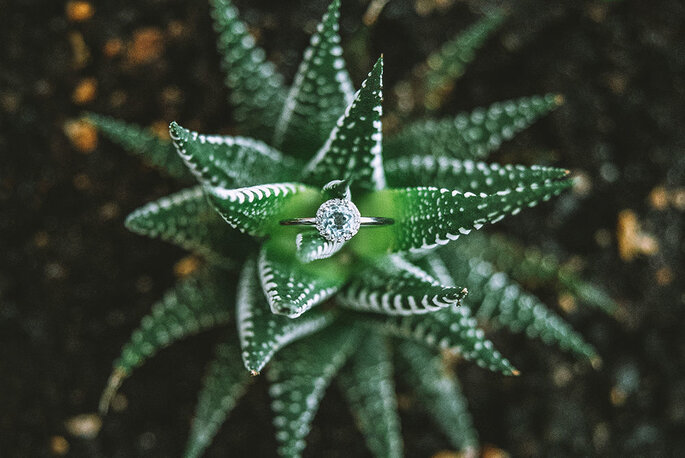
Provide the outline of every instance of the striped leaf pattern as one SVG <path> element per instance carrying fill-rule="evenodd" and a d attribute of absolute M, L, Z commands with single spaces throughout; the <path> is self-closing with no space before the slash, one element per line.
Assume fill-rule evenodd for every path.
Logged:
<path fill-rule="evenodd" d="M 508 140 L 563 103 L 563 97 L 557 94 L 547 94 L 543 96 L 533 96 L 493 103 L 488 108 L 478 108 L 469 113 L 461 113 L 452 118 L 436 120 L 431 119 L 418 121 L 405 127 L 399 134 L 387 140 L 384 145 L 384 153 L 386 157 L 395 157 L 400 155 L 415 154 L 452 157 L 459 159 L 482 159 L 487 157 L 489 153 L 499 148 L 503 141 Z"/>
<path fill-rule="evenodd" d="M 306 341 L 296 343 L 283 349 L 272 362 L 267 375 L 271 384 L 269 390 L 272 400 L 272 407 L 277 440 L 280 445 L 278 451 L 281 457 L 295 458 L 300 457 L 306 445 L 305 439 L 324 393 L 331 380 L 354 351 L 361 333 L 351 326 L 337 326 L 326 332 L 317 333 Z"/>
<path fill-rule="evenodd" d="M 451 90 L 456 80 L 461 77 L 468 63 L 472 61 L 476 52 L 493 32 L 497 30 L 505 17 L 500 11 L 493 11 L 470 27 L 442 45 L 442 47 L 428 57 L 422 69 L 420 68 L 418 73 L 422 74 L 422 79 L 424 95 L 424 106 L 429 111 L 437 110 L 442 104 L 445 97 Z"/>
<path fill-rule="evenodd" d="M 352 102 L 337 122 L 326 142 L 307 166 L 304 173 L 305 181 L 321 186 L 333 180 L 350 180 L 352 189 L 371 190 L 383 189 L 385 185 L 385 178 L 382 161 L 382 89 L 383 59 L 379 58 Z"/>
<path fill-rule="evenodd" d="M 269 140 L 281 112 L 286 95 L 282 77 L 271 63 L 266 60 L 265 52 L 257 46 L 246 25 L 238 16 L 238 12 L 231 0 L 210 0 L 211 12 L 215 29 L 218 35 L 217 46 L 222 58 L 221 63 L 226 75 L 225 82 L 230 91 L 229 100 L 234 108 L 233 115 L 243 131 L 256 138 Z"/>
<path fill-rule="evenodd" d="M 217 346 L 214 359 L 211 364 L 203 381 L 203 386 L 199 396 L 189 437 L 184 455 L 185 458 L 199 458 L 204 452 L 231 411 L 247 389 L 250 379 L 249 375 L 244 371 L 239 362 L 239 349 L 234 342 L 223 342 Z"/>
<path fill-rule="evenodd" d="M 571 186 L 571 182 L 567 180 L 506 189 L 493 194 L 463 192 L 443 188 L 427 187 L 382 190 L 371 196 L 372 202 L 368 207 L 392 209 L 390 215 L 395 221 L 393 225 L 376 229 L 377 236 L 372 243 L 358 248 L 361 252 L 369 253 L 387 251 L 398 252 L 413 250 L 423 250 L 446 244 L 462 235 L 469 234 L 472 229 L 480 229 L 484 224 L 498 222 L 506 216 L 518 214 L 524 207 L 533 207 L 542 201 L 546 201 Z"/>
<path fill-rule="evenodd" d="M 439 311 L 423 315 L 389 316 L 356 313 L 352 316 L 360 323 L 378 332 L 418 342 L 437 349 L 454 351 L 469 361 L 474 361 L 478 366 L 507 375 L 518 375 L 518 371 L 494 347 L 491 341 L 486 339 L 482 330 L 477 327 L 477 322 L 467 307 L 454 306 Z"/>
<path fill-rule="evenodd" d="M 345 242 L 330 242 L 315 231 L 300 232 L 296 237 L 296 254 L 299 260 L 304 263 L 308 263 L 315 260 L 325 259 L 330 257 L 337 253 L 344 246 Z"/>
<path fill-rule="evenodd" d="M 369 334 L 362 340 L 358 349 L 351 357 L 349 362 L 341 371 L 338 380 L 358 426 L 364 437 L 368 447 L 376 457 L 398 458 L 403 456 L 403 447 L 393 377 L 393 366 L 387 338 L 376 334 Z"/>
<path fill-rule="evenodd" d="M 190 180 L 192 176 L 181 159 L 179 158 L 171 141 L 164 141 L 159 137 L 135 125 L 126 123 L 120 120 L 106 116 L 88 113 L 85 118 L 101 131 L 105 136 L 131 153 L 137 155 L 147 164 L 160 169 L 172 177 L 184 180 Z"/>
<path fill-rule="evenodd" d="M 524 333 L 529 337 L 538 337 L 548 344 L 557 344 L 561 349 L 569 350 L 578 356 L 588 358 L 597 358 L 594 348 L 590 345 L 563 320 L 535 297 L 523 291 L 521 287 L 501 272 L 496 272 L 492 264 L 477 258 L 465 258 L 456 247 L 447 247 L 439 251 L 440 261 L 444 262 L 452 277 L 461 284 L 465 284 L 471 292 L 466 301 L 477 318 L 483 321 L 505 327 L 513 332 Z"/>
<path fill-rule="evenodd" d="M 538 248 L 524 246 L 510 238 L 497 234 L 487 235 L 475 234 L 460 242 L 459 248 L 464 256 L 471 257 L 479 257 L 492 263 L 500 270 L 506 273 L 515 280 L 525 285 L 548 284 L 555 284 L 561 289 L 567 291 L 585 303 L 612 315 L 617 309 L 618 305 L 604 290 L 582 279 L 568 267 L 561 264 L 558 258 L 552 253 L 548 252 L 544 253 Z"/>
<path fill-rule="evenodd" d="M 333 0 L 311 38 L 309 46 L 306 50 L 285 103 L 283 111 L 275 130 L 274 145 L 295 156 L 308 158 L 323 144 L 327 136 L 346 107 L 353 101 L 354 90 L 343 59 L 338 30 L 340 0 Z"/>
<path fill-rule="evenodd" d="M 235 267 L 254 246 L 253 241 L 231 228 L 216 212 L 208 202 L 200 186 L 195 186 L 149 203 L 131 213 L 125 221 L 126 227 L 133 232 L 153 238 L 158 238 L 199 254 L 214 262 L 226 267 Z"/>
<path fill-rule="evenodd" d="M 463 452 L 465 456 L 474 456 L 479 444 L 478 439 L 468 407 L 460 385 L 454 374 L 445 365 L 441 357 L 435 353 L 423 347 L 408 341 L 403 341 L 397 347 L 397 353 L 403 375 L 409 386 L 411 386 L 424 409 L 431 415 L 455 448 Z"/>
<path fill-rule="evenodd" d="M 105 413 L 112 398 L 125 378 L 129 376 L 133 369 L 141 365 L 161 349 L 183 338 L 207 329 L 228 323 L 234 301 L 235 287 L 226 277 L 222 271 L 205 270 L 180 282 L 165 295 L 163 299 L 152 307 L 152 312 L 141 320 L 139 328 L 134 331 L 130 339 L 124 346 L 120 355 L 113 363 L 114 368 L 100 402 L 100 410 Z"/>
<path fill-rule="evenodd" d="M 237 327 L 242 349 L 242 359 L 246 369 L 254 375 L 258 374 L 263 368 L 280 349 L 289 344 L 324 328 L 330 325 L 336 317 L 334 310 L 313 310 L 301 317 L 294 319 L 272 313 L 259 283 L 255 259 L 249 259 L 243 269 L 238 289 L 236 316 Z"/>
<path fill-rule="evenodd" d="M 307 186 L 296 183 L 276 183 L 242 188 L 230 189 L 220 187 L 204 188 L 215 208 L 228 224 L 242 232 L 257 237 L 269 235 L 274 229 L 279 227 L 279 221 L 284 218 L 288 208 L 296 207 L 299 202 L 315 201 L 319 200 L 320 193 L 316 190 Z"/>
<path fill-rule="evenodd" d="M 277 314 L 295 318 L 334 295 L 345 283 L 346 277 L 341 268 L 332 273 L 314 266 L 302 264 L 296 259 L 283 256 L 267 242 L 262 248 L 259 256 L 258 267 L 261 284 L 272 312 Z"/>
<path fill-rule="evenodd" d="M 205 187 L 230 188 L 271 182 L 294 178 L 297 174 L 299 169 L 296 161 L 283 155 L 279 152 L 260 141 L 249 138 L 200 134 L 182 127 L 175 122 L 171 122 L 169 129 L 171 138 L 178 154 L 184 161 L 188 168 Z"/>
<path fill-rule="evenodd" d="M 480 162 L 427 155 L 415 155 L 386 160 L 385 167 L 389 187 L 398 187 L 429 185 L 442 188 L 455 189 L 463 192 L 482 193 L 491 194 L 504 189 L 525 187 L 535 184 L 544 184 L 564 178 L 569 174 L 568 170 L 558 168 L 535 166 L 489 164 L 484 162 Z"/>
<path fill-rule="evenodd" d="M 397 255 L 393 255 L 382 259 L 369 268 L 363 269 L 351 279 L 350 283 L 345 287 L 337 297 L 337 302 L 346 307 L 357 310 L 377 312 L 392 315 L 406 315 L 423 314 L 436 311 L 457 304 L 468 292 L 463 288 L 442 285 L 424 271 Z"/>

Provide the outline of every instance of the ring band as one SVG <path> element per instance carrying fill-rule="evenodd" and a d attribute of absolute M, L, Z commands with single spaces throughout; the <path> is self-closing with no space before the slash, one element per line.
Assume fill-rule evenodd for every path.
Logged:
<path fill-rule="evenodd" d="M 359 217 L 360 226 L 379 226 L 390 225 L 394 224 L 394 219 L 390 218 L 382 217 Z M 317 223 L 317 219 L 313 217 L 306 218 L 296 218 L 285 220 L 280 221 L 280 225 L 289 226 L 296 225 L 311 226 L 315 226 Z"/>

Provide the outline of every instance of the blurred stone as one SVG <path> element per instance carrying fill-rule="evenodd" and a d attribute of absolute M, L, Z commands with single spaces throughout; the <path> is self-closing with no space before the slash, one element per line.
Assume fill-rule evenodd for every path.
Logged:
<path fill-rule="evenodd" d="M 52 436 L 50 440 L 50 450 L 53 455 L 62 456 L 66 455 L 69 452 L 70 446 L 67 440 L 62 436 Z"/>
<path fill-rule="evenodd" d="M 97 92 L 97 79 L 90 77 L 81 80 L 78 84 L 74 90 L 72 94 L 72 100 L 75 104 L 79 105 L 83 105 L 88 103 L 94 100 L 96 96 Z"/>
<path fill-rule="evenodd" d="M 134 32 L 133 37 L 128 49 L 127 58 L 129 62 L 134 65 L 139 65 L 148 63 L 158 59 L 162 56 L 165 48 L 165 42 L 163 33 L 160 29 L 153 27 L 140 28 Z"/>
<path fill-rule="evenodd" d="M 66 5 L 66 14 L 68 19 L 73 22 L 82 22 L 87 20 L 91 18 L 94 14 L 95 10 L 92 4 L 86 1 L 69 1 Z"/>
<path fill-rule="evenodd" d="M 102 420 L 97 414 L 91 413 L 93 414 L 81 414 L 66 420 L 65 425 L 68 432 L 73 436 L 85 439 L 92 439 L 96 437 L 100 430 L 102 425 Z"/>
<path fill-rule="evenodd" d="M 657 240 L 652 236 L 642 232 L 640 226 L 637 216 L 632 210 L 624 210 L 619 213 L 617 228 L 617 238 L 619 254 L 622 260 L 627 262 L 631 261 L 636 257 L 642 254 L 647 255 L 653 255 L 658 252 L 659 246 Z"/>
<path fill-rule="evenodd" d="M 108 39 L 103 47 L 102 51 L 105 56 L 109 58 L 115 57 L 121 54 L 124 48 L 123 41 L 119 38 L 114 38 Z"/>
<path fill-rule="evenodd" d="M 72 64 L 75 69 L 82 69 L 90 61 L 90 52 L 81 33 L 74 31 L 69 34 L 69 41 L 72 52 Z"/>
<path fill-rule="evenodd" d="M 63 129 L 65 134 L 72 144 L 79 152 L 86 153 L 91 153 L 97 147 L 98 139 L 97 131 L 93 125 L 83 120 L 69 120 L 64 123 Z"/>
<path fill-rule="evenodd" d="M 177 278 L 181 278 L 186 277 L 190 275 L 198 269 L 202 264 L 200 259 L 195 256 L 191 255 L 183 258 L 177 262 L 174 266 L 174 272 Z"/>

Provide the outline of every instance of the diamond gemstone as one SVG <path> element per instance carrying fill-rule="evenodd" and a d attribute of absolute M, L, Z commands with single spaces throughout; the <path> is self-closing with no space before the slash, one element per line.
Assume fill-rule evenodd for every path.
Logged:
<path fill-rule="evenodd" d="M 360 214 L 357 208 L 351 201 L 342 199 L 332 199 L 323 203 L 319 208 L 316 214 L 316 227 L 320 234 L 329 241 L 334 242 L 342 242 L 350 239 L 358 232 L 360 225 Z"/>

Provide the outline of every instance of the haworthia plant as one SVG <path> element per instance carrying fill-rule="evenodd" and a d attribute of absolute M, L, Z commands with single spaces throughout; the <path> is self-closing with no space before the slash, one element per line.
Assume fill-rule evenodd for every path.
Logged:
<path fill-rule="evenodd" d="M 211 0 L 212 12 L 235 119 L 245 137 L 200 134 L 171 123 L 168 143 L 127 123 L 99 115 L 86 115 L 106 136 L 172 176 L 197 181 L 197 185 L 145 205 L 128 216 L 125 224 L 134 232 L 173 243 L 203 256 L 207 264 L 168 293 L 142 322 L 118 357 L 100 405 L 103 413 L 126 376 L 159 350 L 186 336 L 216 326 L 225 326 L 224 336 L 203 384 L 185 456 L 196 457 L 203 453 L 246 388 L 250 377 L 267 372 L 279 455 L 299 458 L 306 446 L 306 437 L 326 388 L 336 377 L 371 453 L 379 457 L 401 457 L 403 449 L 394 388 L 394 374 L 406 381 L 457 450 L 475 451 L 479 444 L 455 375 L 443 367 L 442 354 L 455 354 L 493 372 L 514 376 L 519 373 L 478 326 L 499 325 L 569 350 L 581 358 L 597 359 L 595 350 L 553 312 L 520 285 L 547 282 L 607 310 L 613 304 L 607 295 L 557 263 L 521 250 L 504 238 L 473 234 L 476 230 L 552 198 L 571 186 L 566 169 L 486 163 L 487 153 L 560 104 L 559 95 L 535 96 L 500 103 L 442 120 L 415 120 L 391 138 L 383 138 L 383 58 L 378 60 L 356 93 L 346 69 L 339 34 L 340 0 L 334 0 L 323 14 L 290 89 L 252 37 L 230 0 Z M 478 48 L 503 19 L 497 14 L 487 17 L 432 56 L 424 68 L 426 107 L 432 110 Z M 382 227 L 365 227 L 345 238 L 333 239 L 318 227 L 293 226 L 287 223 L 315 216 L 320 205 L 330 199 L 353 200 L 362 215 L 386 218 Z M 340 229 L 356 217 L 339 213 L 326 223 Z"/>

